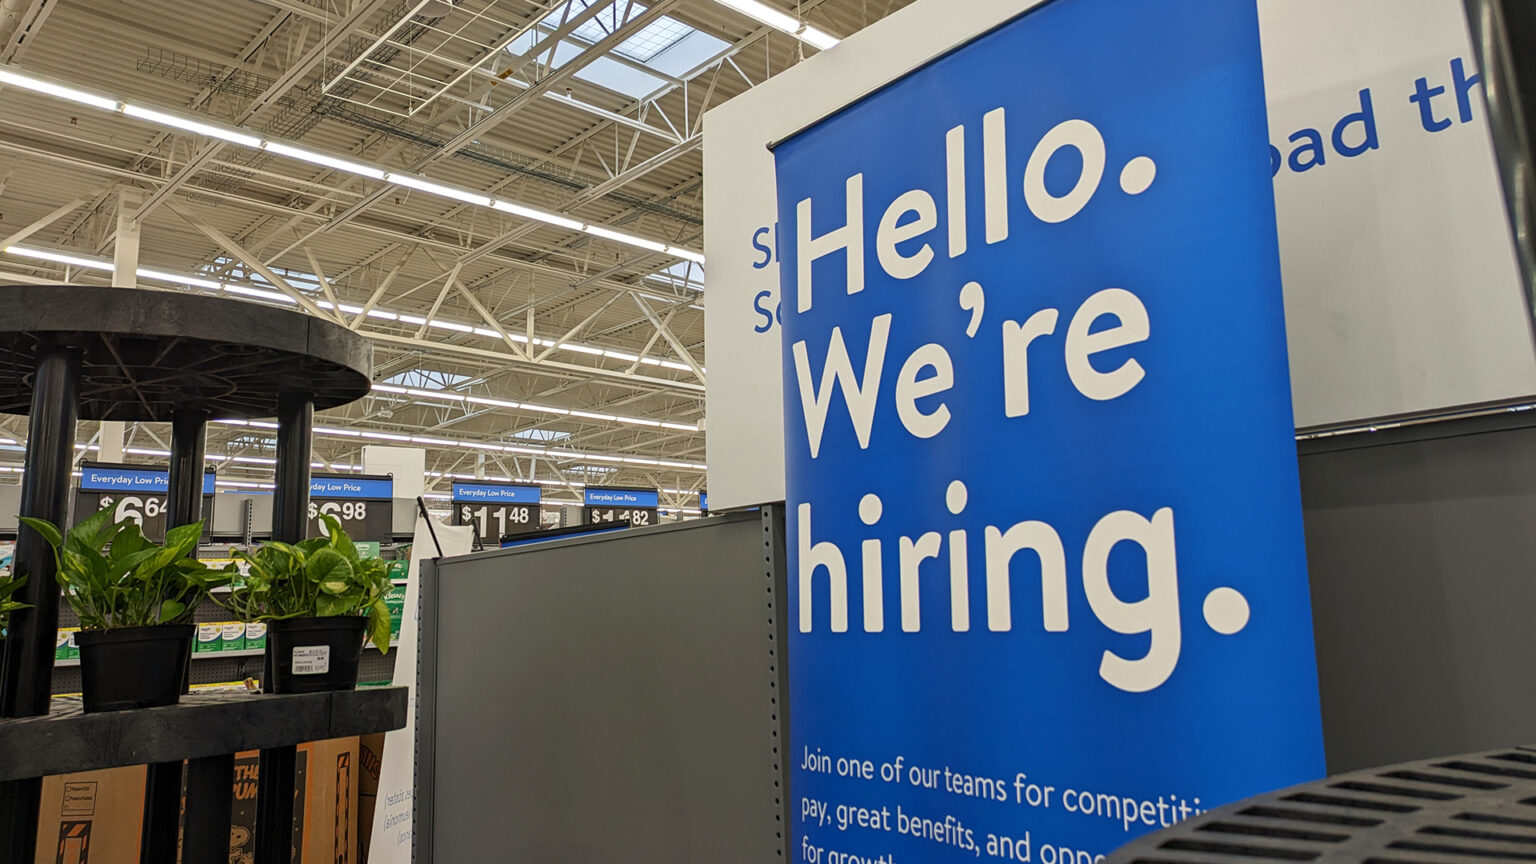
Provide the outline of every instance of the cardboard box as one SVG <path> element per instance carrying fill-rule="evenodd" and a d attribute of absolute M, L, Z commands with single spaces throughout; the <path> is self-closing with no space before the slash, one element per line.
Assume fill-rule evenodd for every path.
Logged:
<path fill-rule="evenodd" d="M 220 651 L 222 647 L 222 632 L 221 625 L 217 623 L 205 623 L 197 625 L 196 640 L 193 647 L 193 652 L 197 654 L 211 653 Z"/>
<path fill-rule="evenodd" d="M 145 779 L 145 766 L 127 767 L 43 778 L 35 864 L 138 864 Z"/>
<path fill-rule="evenodd" d="M 79 659 L 80 655 L 80 651 L 77 639 L 79 628 L 68 628 L 68 634 L 66 652 L 66 659 Z"/>
<path fill-rule="evenodd" d="M 386 733 L 375 733 L 360 737 L 358 826 L 362 860 L 367 862 L 372 832 Z"/>
<path fill-rule="evenodd" d="M 243 622 L 228 622 L 220 625 L 221 639 L 221 651 L 242 651 L 246 648 L 245 639 L 246 626 Z"/>
<path fill-rule="evenodd" d="M 55 657 L 56 661 L 69 659 L 69 644 L 70 630 L 61 628 L 57 630 L 56 639 L 56 652 Z"/>
<path fill-rule="evenodd" d="M 245 625 L 245 645 L 247 649 L 264 649 L 266 642 L 267 624 L 263 622 L 252 622 Z"/>
<path fill-rule="evenodd" d="M 294 840 L 295 864 L 359 864 L 357 830 L 359 738 L 343 738 L 300 745 L 295 764 L 296 779 Z M 257 784 L 259 776 L 258 754 L 254 751 L 237 754 L 231 836 L 230 862 L 248 862 L 253 854 Z"/>

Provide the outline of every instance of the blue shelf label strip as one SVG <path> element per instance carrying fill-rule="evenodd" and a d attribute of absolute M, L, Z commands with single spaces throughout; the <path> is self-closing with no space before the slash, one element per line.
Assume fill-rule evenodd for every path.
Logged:
<path fill-rule="evenodd" d="M 537 504 L 541 502 L 542 488 L 538 486 L 532 486 L 497 484 L 484 484 L 464 482 L 453 482 L 451 489 L 452 501 L 456 503 L 518 503 Z"/>
<path fill-rule="evenodd" d="M 311 477 L 310 494 L 312 498 L 331 499 L 360 499 L 377 500 L 393 498 L 393 478 L 329 477 Z"/>
<path fill-rule="evenodd" d="M 78 487 L 81 492 L 111 492 L 168 493 L 168 469 L 99 467 L 84 466 Z M 216 475 L 206 471 L 203 476 L 203 495 L 214 495 Z"/>
<path fill-rule="evenodd" d="M 659 504 L 659 492 L 652 490 L 605 489 L 588 487 L 584 491 L 584 502 L 586 506 L 645 508 L 657 508 Z"/>

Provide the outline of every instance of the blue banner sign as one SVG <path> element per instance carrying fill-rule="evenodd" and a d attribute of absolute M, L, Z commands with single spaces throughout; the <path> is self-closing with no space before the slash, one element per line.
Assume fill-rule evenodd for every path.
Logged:
<path fill-rule="evenodd" d="M 646 490 L 586 487 L 584 491 L 584 505 L 589 506 L 614 506 L 634 508 L 657 508 L 659 504 L 659 493 L 655 490 Z"/>
<path fill-rule="evenodd" d="M 390 499 L 393 495 L 393 481 L 391 477 L 379 477 L 336 475 L 311 475 L 310 494 L 312 498 L 337 499 L 356 499 L 379 500 Z"/>
<path fill-rule="evenodd" d="M 1056 0 L 1031 10 L 783 142 L 775 149 L 781 234 L 788 521 L 792 861 L 989 861 L 1090 864 L 1132 838 L 1228 801 L 1321 776 L 1324 764 L 1300 509 L 1256 0 Z"/>
<path fill-rule="evenodd" d="M 521 503 L 541 503 L 542 488 L 538 486 L 461 482 L 453 482 L 451 489 L 451 498 L 452 502 Z"/>
<path fill-rule="evenodd" d="M 168 493 L 168 469 L 95 465 L 89 464 L 82 465 L 79 492 L 119 492 Z M 205 472 L 203 479 L 203 495 L 214 495 L 216 475 L 212 472 Z"/>
<path fill-rule="evenodd" d="M 708 505 L 707 492 L 701 492 L 699 494 L 699 509 L 704 510 L 708 510 Z"/>

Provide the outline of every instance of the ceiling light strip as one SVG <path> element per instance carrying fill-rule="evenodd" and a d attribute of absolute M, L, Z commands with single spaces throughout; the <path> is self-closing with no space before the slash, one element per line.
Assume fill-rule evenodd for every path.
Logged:
<path fill-rule="evenodd" d="M 393 171 L 274 139 L 263 139 L 243 128 L 189 117 L 90 92 L 25 72 L 12 66 L 0 65 L 0 83 L 102 110 L 121 114 L 146 122 L 210 137 L 253 149 L 266 150 L 278 155 L 468 204 L 496 210 L 554 226 L 577 231 L 634 247 L 702 264 L 706 261 L 702 253 L 683 247 L 669 245 L 597 224 L 581 222 L 560 214 L 502 199 L 472 189 L 436 182 L 409 172 Z"/>
<path fill-rule="evenodd" d="M 522 403 L 485 397 L 469 396 L 449 391 L 409 388 L 386 384 L 372 384 L 372 390 L 376 393 L 407 395 L 422 399 L 436 400 L 459 403 L 465 402 L 514 409 L 523 409 L 535 412 L 617 422 L 655 428 L 663 427 L 685 431 L 698 431 L 697 425 L 670 423 L 643 418 L 620 415 L 600 414 L 576 410 L 561 409 L 529 403 Z"/>
<path fill-rule="evenodd" d="M 728 7 L 760 22 L 790 35 L 821 50 L 826 50 L 838 44 L 840 40 L 833 36 L 808 24 L 804 24 L 789 14 L 756 0 L 715 0 L 718 4 Z"/>

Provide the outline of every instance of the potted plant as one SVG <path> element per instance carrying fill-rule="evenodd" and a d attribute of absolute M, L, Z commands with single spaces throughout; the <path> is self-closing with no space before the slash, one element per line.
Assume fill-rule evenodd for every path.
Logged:
<path fill-rule="evenodd" d="M 244 584 L 233 590 L 224 605 L 245 622 L 267 622 L 267 680 L 262 684 L 270 693 L 296 693 L 354 689 L 365 633 L 382 653 L 389 649 L 390 623 L 385 597 L 392 585 L 383 560 L 359 557 L 355 545 L 333 516 L 321 515 L 329 536 L 291 544 L 275 541 L 263 544 L 254 554 L 234 553 L 248 566 Z"/>
<path fill-rule="evenodd" d="M 202 529 L 202 522 L 169 529 L 163 546 L 148 540 L 134 521 L 113 522 L 110 504 L 72 528 L 67 535 L 46 520 L 24 517 L 20 520 L 40 534 L 53 548 L 62 595 L 81 620 L 78 637 L 85 712 L 119 710 L 175 704 L 181 695 L 194 629 L 189 622 L 194 608 L 213 588 L 229 584 L 229 571 L 213 570 L 187 554 L 195 549 Z"/>
<path fill-rule="evenodd" d="M 12 599 L 14 593 L 24 586 L 26 582 L 26 577 L 14 577 L 9 567 L 0 568 L 0 639 L 5 639 L 8 631 L 10 613 L 19 609 L 28 608 L 28 604 L 24 604 Z"/>

